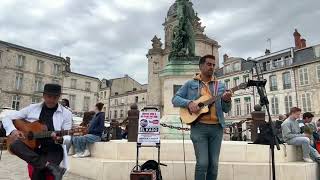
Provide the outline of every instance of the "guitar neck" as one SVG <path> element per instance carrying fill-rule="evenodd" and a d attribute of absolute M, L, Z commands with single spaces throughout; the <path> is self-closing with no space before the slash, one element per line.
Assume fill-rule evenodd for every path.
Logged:
<path fill-rule="evenodd" d="M 221 95 L 218 95 L 202 103 L 205 105 L 208 105 L 213 103 L 217 100 L 221 98 L 223 94 L 219 94 Z M 229 91 L 231 91 L 231 93 L 232 93 L 242 88 L 241 87 L 240 85 L 238 86 L 236 86 L 230 89 Z"/>
<path fill-rule="evenodd" d="M 34 139 L 49 138 L 50 138 L 52 133 L 56 133 L 57 136 L 59 136 L 72 135 L 73 133 L 73 131 L 71 130 L 64 130 L 60 131 L 47 131 L 38 133 L 34 133 L 33 136 Z"/>

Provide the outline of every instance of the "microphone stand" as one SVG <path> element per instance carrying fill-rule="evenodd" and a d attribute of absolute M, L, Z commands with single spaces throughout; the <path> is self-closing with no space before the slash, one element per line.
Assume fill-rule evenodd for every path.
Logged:
<path fill-rule="evenodd" d="M 255 86 L 260 97 L 260 104 L 262 107 L 265 106 L 267 113 L 269 122 L 269 126 L 272 138 L 272 140 L 270 144 L 271 155 L 272 161 L 272 172 L 273 180 L 276 180 L 275 171 L 275 164 L 274 149 L 276 145 L 278 151 L 280 148 L 278 140 L 276 136 L 276 133 L 274 123 L 272 123 L 272 120 L 269 108 L 269 103 L 266 92 L 265 87 L 267 80 L 263 79 L 262 73 L 261 75 L 259 72 L 258 63 L 259 62 L 250 60 L 250 61 L 254 63 L 253 69 L 254 68 L 255 69 L 257 77 L 257 80 L 249 80 L 248 85 L 249 86 Z"/>

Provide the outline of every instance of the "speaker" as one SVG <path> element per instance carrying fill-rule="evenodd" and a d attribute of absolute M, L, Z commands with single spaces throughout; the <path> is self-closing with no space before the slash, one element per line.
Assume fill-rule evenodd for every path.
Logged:
<path fill-rule="evenodd" d="M 132 172 L 131 172 L 130 176 L 130 180 L 156 180 L 156 172 L 154 171 L 134 171 Z"/>

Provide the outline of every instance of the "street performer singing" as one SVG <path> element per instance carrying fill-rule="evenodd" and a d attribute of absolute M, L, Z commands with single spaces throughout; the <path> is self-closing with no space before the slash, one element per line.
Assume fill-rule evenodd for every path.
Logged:
<path fill-rule="evenodd" d="M 195 176 L 194 180 L 216 180 L 217 178 L 220 149 L 223 136 L 223 129 L 225 125 L 223 112 L 227 113 L 231 108 L 231 97 L 232 95 L 230 91 L 226 90 L 224 84 L 216 80 L 213 76 L 216 63 L 215 61 L 215 57 L 211 55 L 206 55 L 200 59 L 199 66 L 201 73 L 196 75 L 193 79 L 188 81 L 180 88 L 172 99 L 172 103 L 176 106 L 184 108 L 188 108 L 190 112 L 195 113 L 200 111 L 199 105 L 192 101 L 197 99 L 201 96 L 210 96 L 210 97 L 222 95 L 222 98 L 216 100 L 210 107 L 209 113 L 199 117 L 195 122 L 191 124 L 191 134 L 190 136 L 193 143 L 196 159 Z"/>
<path fill-rule="evenodd" d="M 32 104 L 4 118 L 3 124 L 6 131 L 6 135 L 16 140 L 9 146 L 9 150 L 20 158 L 28 163 L 33 167 L 32 180 L 45 180 L 45 173 L 49 171 L 55 180 L 61 180 L 66 169 L 59 166 L 64 157 L 66 158 L 62 145 L 55 142 L 59 141 L 61 143 L 63 142 L 62 137 L 58 137 L 55 133 L 50 134 L 52 138 L 40 139 L 40 146 L 34 150 L 31 149 L 20 140 L 26 138 L 22 132 L 16 129 L 12 121 L 16 119 L 25 119 L 26 121 L 33 122 L 39 120 L 48 127 L 48 131 L 70 130 L 72 125 L 72 113 L 61 105 L 58 102 L 61 95 L 61 86 L 57 84 L 46 84 L 44 87 L 43 98 L 44 102 L 37 104 Z"/>

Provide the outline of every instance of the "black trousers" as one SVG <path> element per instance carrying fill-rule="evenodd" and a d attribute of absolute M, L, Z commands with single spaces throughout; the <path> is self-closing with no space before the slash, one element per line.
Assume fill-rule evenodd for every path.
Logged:
<path fill-rule="evenodd" d="M 37 149 L 34 151 L 27 146 L 21 141 L 20 140 L 16 140 L 15 142 L 10 145 L 10 151 L 28 163 L 32 165 L 34 169 L 33 172 L 32 180 L 45 180 L 45 172 L 47 171 L 46 167 L 46 163 L 49 162 L 52 164 L 59 165 L 63 159 L 63 151 L 62 147 L 58 148 L 54 148 L 50 149 L 51 148 L 44 148 L 47 150 L 45 150 L 41 148 Z"/>

